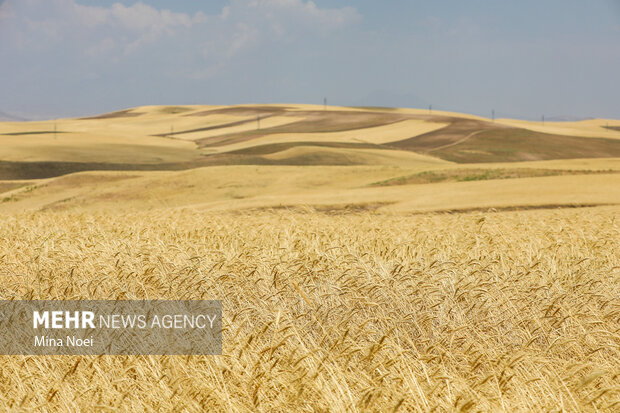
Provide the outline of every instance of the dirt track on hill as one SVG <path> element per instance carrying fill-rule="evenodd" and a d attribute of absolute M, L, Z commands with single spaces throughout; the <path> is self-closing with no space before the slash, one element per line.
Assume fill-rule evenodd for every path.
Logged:
<path fill-rule="evenodd" d="M 526 129 L 497 124 L 492 122 L 458 118 L 444 118 L 443 122 L 452 122 L 447 126 L 435 131 L 385 145 L 395 149 L 407 150 L 435 156 L 445 160 L 460 163 L 499 162 L 509 162 L 560 159 L 620 157 L 620 140 L 604 138 L 589 138 L 543 133 Z M 437 117 L 434 121 L 440 121 Z"/>
<path fill-rule="evenodd" d="M 511 127 L 496 124 L 491 122 L 468 119 L 454 118 L 436 118 L 432 120 L 439 122 L 441 120 L 450 124 L 444 128 L 407 139 L 390 143 L 390 146 L 401 149 L 424 152 L 428 152 L 460 143 L 477 133 L 487 130 L 497 130 L 510 128 Z"/>

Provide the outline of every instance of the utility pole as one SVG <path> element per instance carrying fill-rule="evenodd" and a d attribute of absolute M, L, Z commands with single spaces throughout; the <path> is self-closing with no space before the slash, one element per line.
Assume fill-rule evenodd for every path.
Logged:
<path fill-rule="evenodd" d="M 546 116 L 542 115 L 542 124 L 544 127 L 545 123 L 545 117 Z"/>
<path fill-rule="evenodd" d="M 495 122 L 495 111 L 493 108 L 492 113 L 492 121 Z"/>
<path fill-rule="evenodd" d="M 325 96 L 323 100 L 324 106 L 324 110 L 326 110 L 327 100 L 327 99 Z"/>

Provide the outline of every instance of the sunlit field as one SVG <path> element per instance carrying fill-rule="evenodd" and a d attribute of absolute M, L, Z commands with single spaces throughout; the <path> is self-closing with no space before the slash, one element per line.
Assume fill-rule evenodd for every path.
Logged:
<path fill-rule="evenodd" d="M 620 52 L 620 0 L 517 2 L 498 1 L 190 0 L 0 0 L 0 413 L 202 413 L 620 413 Z"/>
<path fill-rule="evenodd" d="M 297 209 L 268 209 L 213 212 L 187 208 L 162 208 L 130 212 L 67 210 L 4 213 L 0 222 L 1 299 L 222 299 L 224 312 L 224 347 L 222 356 L 0 356 L 0 410 L 5 411 L 281 411 L 507 411 L 617 411 L 620 407 L 620 210 L 616 205 L 595 207 L 501 212 L 423 213 Z"/>

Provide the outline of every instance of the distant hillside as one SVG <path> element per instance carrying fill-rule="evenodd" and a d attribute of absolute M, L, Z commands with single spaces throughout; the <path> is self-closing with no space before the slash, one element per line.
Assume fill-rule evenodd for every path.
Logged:
<path fill-rule="evenodd" d="M 218 165 L 415 165 L 421 162 L 484 163 L 563 159 L 620 157 L 620 121 L 589 120 L 580 122 L 532 122 L 504 119 L 495 121 L 470 115 L 421 109 L 408 109 L 369 107 L 331 107 L 292 104 L 288 105 L 184 106 L 145 106 L 77 119 L 14 123 L 0 123 L 0 179 L 24 179 L 43 178 L 88 170 L 177 170 Z"/>

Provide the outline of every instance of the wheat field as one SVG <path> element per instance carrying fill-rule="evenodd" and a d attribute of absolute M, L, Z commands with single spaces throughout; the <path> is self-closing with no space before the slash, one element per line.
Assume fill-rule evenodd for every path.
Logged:
<path fill-rule="evenodd" d="M 219 299 L 223 300 L 223 356 L 0 356 L 0 411 L 256 411 L 260 412 L 323 411 L 371 412 L 475 411 L 617 411 L 620 407 L 620 229 L 618 206 L 486 213 L 439 214 L 349 213 L 279 210 L 247 212 L 205 212 L 185 208 L 116 213 L 46 211 L 6 214 L 0 223 L 0 276 L 2 299 Z"/>

